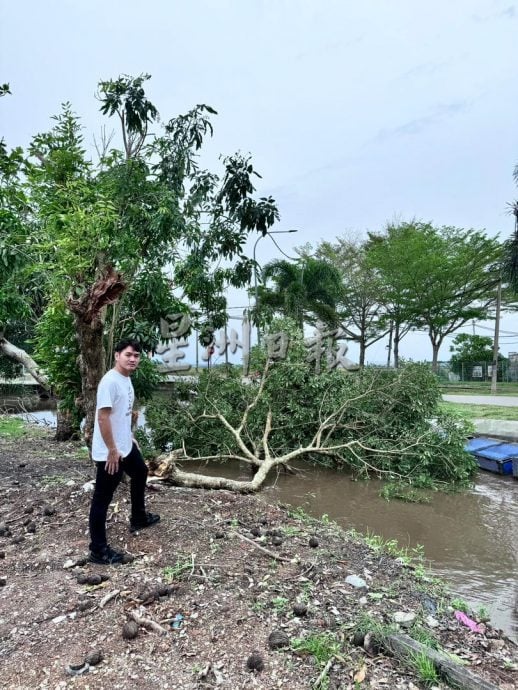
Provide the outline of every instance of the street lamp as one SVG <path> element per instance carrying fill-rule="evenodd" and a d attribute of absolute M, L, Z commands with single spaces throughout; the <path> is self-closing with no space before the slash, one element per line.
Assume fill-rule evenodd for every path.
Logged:
<path fill-rule="evenodd" d="M 291 229 L 287 230 L 280 230 L 268 232 L 264 235 L 260 235 L 257 239 L 254 244 L 253 250 L 254 272 L 254 283 L 255 305 L 257 311 L 258 299 L 258 286 L 257 275 L 256 252 L 256 248 L 258 243 L 263 237 L 268 236 L 275 234 L 282 234 L 295 233 L 299 230 L 295 229 Z M 260 344 L 260 330 L 259 325 L 256 326 L 257 332 L 257 343 Z"/>

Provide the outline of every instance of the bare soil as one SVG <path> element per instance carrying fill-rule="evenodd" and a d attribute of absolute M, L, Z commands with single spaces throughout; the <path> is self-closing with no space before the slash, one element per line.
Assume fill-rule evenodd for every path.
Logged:
<path fill-rule="evenodd" d="M 405 630 L 415 638 L 426 636 L 444 650 L 460 657 L 469 669 L 505 690 L 518 687 L 518 659 L 516 646 L 488 623 L 483 633 L 474 633 L 456 620 L 443 588 L 390 556 L 373 551 L 359 539 L 347 535 L 335 525 L 321 523 L 264 502 L 262 498 L 152 484 L 147 495 L 148 509 L 161 514 L 161 523 L 133 535 L 128 531 L 129 495 L 127 483 L 119 486 L 109 517 L 110 544 L 133 555 L 132 563 L 109 567 L 88 564 L 87 518 L 91 494 L 84 485 L 94 477 L 93 466 L 78 444 L 56 444 L 47 430 L 29 428 L 22 438 L 0 438 L 0 687 L 12 690 L 40 688 L 124 689 L 285 688 L 292 690 L 311 688 L 320 676 L 322 688 L 428 688 L 415 670 L 356 635 L 359 623 L 368 619 L 392 625 L 395 612 L 415 613 L 417 619 Z M 268 640 L 273 631 L 284 634 L 286 645 L 274 650 Z M 123 626 L 137 618 L 135 639 L 123 638 Z M 350 574 L 364 578 L 367 587 L 358 589 L 345 582 Z M 446 688 L 444 681 L 434 681 L 431 687 Z M 295 640 L 307 640 L 303 649 Z M 89 656 L 96 651 L 101 660 Z"/>

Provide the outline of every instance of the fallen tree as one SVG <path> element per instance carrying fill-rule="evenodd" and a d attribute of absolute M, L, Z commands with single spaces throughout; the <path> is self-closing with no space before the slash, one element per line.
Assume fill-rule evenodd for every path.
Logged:
<path fill-rule="evenodd" d="M 48 379 L 30 355 L 26 352 L 9 341 L 0 333 L 0 353 L 19 364 L 25 367 L 27 371 L 35 380 L 39 384 L 46 390 L 50 390 L 50 385 Z"/>
<path fill-rule="evenodd" d="M 422 377 L 433 377 L 429 371 L 416 364 L 394 373 L 368 369 L 361 373 L 328 372 L 307 382 L 301 375 L 302 366 L 290 370 L 290 363 L 267 361 L 259 384 L 246 383 L 231 373 L 207 372 L 190 402 L 173 403 L 174 412 L 169 416 L 156 403 L 147 410 L 148 422 L 159 438 L 175 429 L 173 448 L 151 462 L 152 473 L 182 486 L 215 489 L 226 489 L 242 493 L 259 491 L 270 473 L 301 459 L 337 467 L 347 467 L 364 476 L 371 474 L 403 480 L 422 485 L 428 481 L 457 482 L 468 478 L 474 470 L 474 462 L 463 450 L 465 428 L 455 420 L 442 414 L 433 425 L 429 420 L 437 410 Z M 182 462 L 193 459 L 201 463 L 231 462 L 250 467 L 250 479 L 237 479 L 184 471 L 181 466 Z M 298 384 L 287 385 L 286 373 L 298 379 Z M 305 394 L 304 383 L 314 387 Z"/>

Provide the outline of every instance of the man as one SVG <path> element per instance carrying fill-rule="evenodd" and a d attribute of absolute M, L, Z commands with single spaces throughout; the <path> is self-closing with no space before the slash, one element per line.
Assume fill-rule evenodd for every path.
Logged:
<path fill-rule="evenodd" d="M 130 377 L 139 365 L 141 350 L 140 344 L 136 340 L 126 339 L 118 343 L 115 348 L 115 366 L 102 377 L 97 392 L 96 413 L 92 446 L 92 456 L 97 466 L 96 482 L 90 510 L 89 522 L 91 542 L 89 560 L 94 563 L 106 565 L 123 563 L 124 554 L 116 551 L 108 545 L 106 537 L 106 523 L 107 511 L 124 471 L 130 478 L 131 511 L 130 528 L 133 532 L 150 526 L 160 521 L 160 516 L 146 511 L 144 496 L 148 471 L 132 432 L 132 416 L 134 397 L 134 392 Z"/>

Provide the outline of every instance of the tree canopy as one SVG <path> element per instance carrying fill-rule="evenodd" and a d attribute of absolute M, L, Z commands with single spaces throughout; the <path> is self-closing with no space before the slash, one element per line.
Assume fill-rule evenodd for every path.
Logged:
<path fill-rule="evenodd" d="M 489 238 L 483 232 L 449 227 L 434 228 L 430 223 L 412 222 L 388 226 L 384 235 L 370 234 L 367 248 L 370 265 L 378 271 L 382 282 L 387 312 L 396 323 L 427 332 L 432 345 L 432 365 L 436 371 L 439 350 L 445 338 L 471 320 L 487 318 L 499 279 L 499 268 L 501 247 L 497 239 Z"/>
<path fill-rule="evenodd" d="M 6 262 L 18 260 L 9 247 L 22 245 L 26 250 L 25 269 L 44 278 L 44 308 L 36 326 L 36 351 L 66 409 L 75 409 L 87 418 L 86 429 L 92 428 L 96 386 L 111 356 L 112 341 L 122 336 L 138 336 L 147 350 L 153 350 L 159 339 L 159 318 L 169 312 L 191 310 L 196 325 L 218 327 L 226 323 L 226 287 L 249 284 L 253 262 L 242 249 L 250 231 L 265 233 L 280 216 L 272 197 L 255 198 L 254 180 L 259 177 L 249 157 L 238 153 L 223 159 L 223 171 L 219 174 L 200 168 L 198 155 L 205 138 L 213 133 L 211 118 L 217 113 L 209 106 L 201 104 L 159 126 L 158 109 L 147 99 L 144 88 L 149 75 L 100 81 L 98 95 L 102 114 L 119 119 L 122 148 L 111 146 L 111 138 L 103 140 L 98 160 L 92 162 L 85 148 L 81 123 L 70 104 L 65 104 L 48 132 L 34 136 L 27 156 L 18 149 L 4 155 L 4 168 L 13 168 L 2 179 L 2 236 Z M 0 313 L 13 313 L 7 299 L 13 299 L 11 290 L 0 291 Z M 11 270 L 12 281 L 19 283 L 21 266 Z M 157 132 L 149 132 L 150 123 Z"/>

